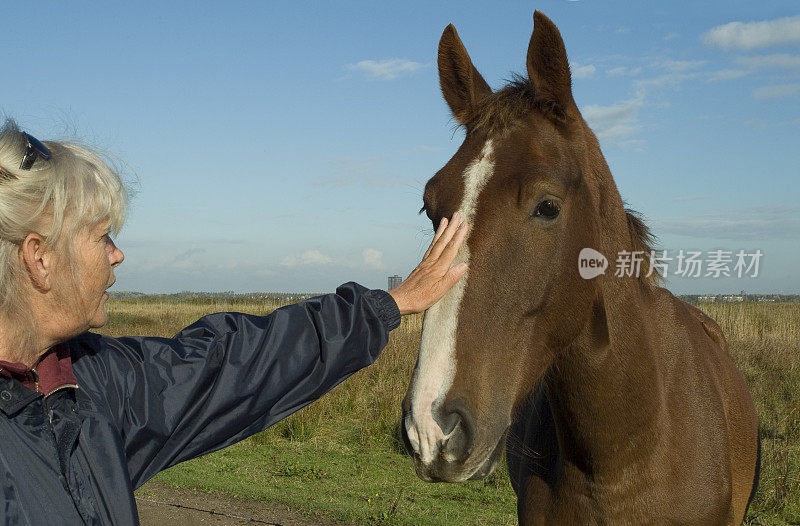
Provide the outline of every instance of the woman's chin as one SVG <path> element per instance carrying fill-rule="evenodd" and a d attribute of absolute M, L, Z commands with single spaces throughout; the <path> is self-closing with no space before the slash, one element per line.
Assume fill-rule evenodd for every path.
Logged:
<path fill-rule="evenodd" d="M 107 315 L 105 311 L 105 307 L 103 304 L 89 322 L 89 328 L 99 328 L 104 326 L 107 322 Z"/>

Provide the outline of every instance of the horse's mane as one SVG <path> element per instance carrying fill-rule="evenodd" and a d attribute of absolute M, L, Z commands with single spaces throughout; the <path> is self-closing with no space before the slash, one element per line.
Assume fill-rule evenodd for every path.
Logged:
<path fill-rule="evenodd" d="M 650 255 L 653 253 L 656 239 L 655 236 L 645 222 L 641 214 L 633 209 L 626 207 L 625 209 L 628 228 L 633 246 L 633 251 L 639 251 L 643 252 L 643 259 L 641 271 L 639 277 L 644 284 L 651 287 L 660 285 L 664 278 L 659 272 L 657 268 L 653 270 L 650 276 L 646 276 L 650 271 Z"/>

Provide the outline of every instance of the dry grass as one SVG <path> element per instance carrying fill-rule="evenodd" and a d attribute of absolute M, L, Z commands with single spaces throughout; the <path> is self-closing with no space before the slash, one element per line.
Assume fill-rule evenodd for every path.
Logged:
<path fill-rule="evenodd" d="M 697 305 L 720 323 L 728 341 L 730 352 L 750 385 L 759 415 L 762 438 L 762 469 L 759 490 L 748 517 L 750 524 L 798 523 L 800 519 L 800 303 L 718 303 Z M 400 402 L 415 362 L 421 329 L 422 316 L 406 316 L 400 328 L 393 331 L 389 344 L 374 366 L 364 369 L 317 402 L 274 426 L 252 440 L 265 443 L 279 439 L 298 441 L 321 441 L 347 449 L 361 448 L 400 453 L 404 450 L 399 438 Z M 170 336 L 205 313 L 230 310 L 264 315 L 280 305 L 260 302 L 150 302 L 146 300 L 115 300 L 109 304 L 110 322 L 104 331 L 111 334 L 140 334 Z M 501 490 L 512 491 L 504 478 L 504 470 L 494 479 Z"/>
<path fill-rule="evenodd" d="M 795 523 L 800 522 L 800 303 L 714 303 L 697 305 L 718 322 L 727 338 L 730 352 L 750 387 L 759 416 L 759 425 L 762 438 L 762 462 L 759 490 L 751 508 L 752 524 L 770 523 L 764 517 Z"/>

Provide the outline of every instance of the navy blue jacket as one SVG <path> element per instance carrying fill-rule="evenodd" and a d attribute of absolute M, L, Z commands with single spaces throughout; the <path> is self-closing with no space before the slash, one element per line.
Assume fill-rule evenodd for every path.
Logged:
<path fill-rule="evenodd" d="M 265 317 L 234 313 L 208 315 L 171 338 L 133 337 L 113 338 L 88 332 L 68 342 L 79 388 L 63 388 L 45 397 L 11 378 L 0 378 L 0 524 L 76 524 L 133 525 L 139 522 L 132 491 L 162 470 L 189 459 L 223 448 L 270 426 L 323 395 L 355 371 L 373 362 L 388 340 L 388 332 L 399 325 L 400 314 L 393 299 L 383 290 L 369 290 L 350 282 L 333 293 L 282 308 Z"/>

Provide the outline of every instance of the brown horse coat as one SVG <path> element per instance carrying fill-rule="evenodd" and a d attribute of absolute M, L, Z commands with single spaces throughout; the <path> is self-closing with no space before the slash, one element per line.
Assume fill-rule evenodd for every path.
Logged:
<path fill-rule="evenodd" d="M 732 363 L 721 330 L 711 318 L 659 287 L 645 257 L 640 276 L 617 276 L 610 271 L 593 279 L 580 278 L 577 261 L 581 248 L 595 248 L 613 262 L 622 251 L 650 251 L 650 237 L 645 225 L 625 208 L 598 143 L 573 101 L 567 53 L 557 27 L 537 11 L 527 59 L 528 75 L 493 93 L 477 71 L 452 25 L 447 27 L 438 46 L 441 89 L 454 115 L 466 132 L 465 140 L 451 160 L 425 185 L 424 208 L 435 225 L 458 210 L 472 228 L 456 260 L 469 263 L 468 275 L 426 314 L 418 362 L 403 407 L 403 434 L 419 475 L 426 480 L 458 481 L 485 476 L 494 469 L 505 444 L 521 524 L 738 524 L 742 521 L 757 478 L 758 437 L 756 413 L 745 382 Z"/>

